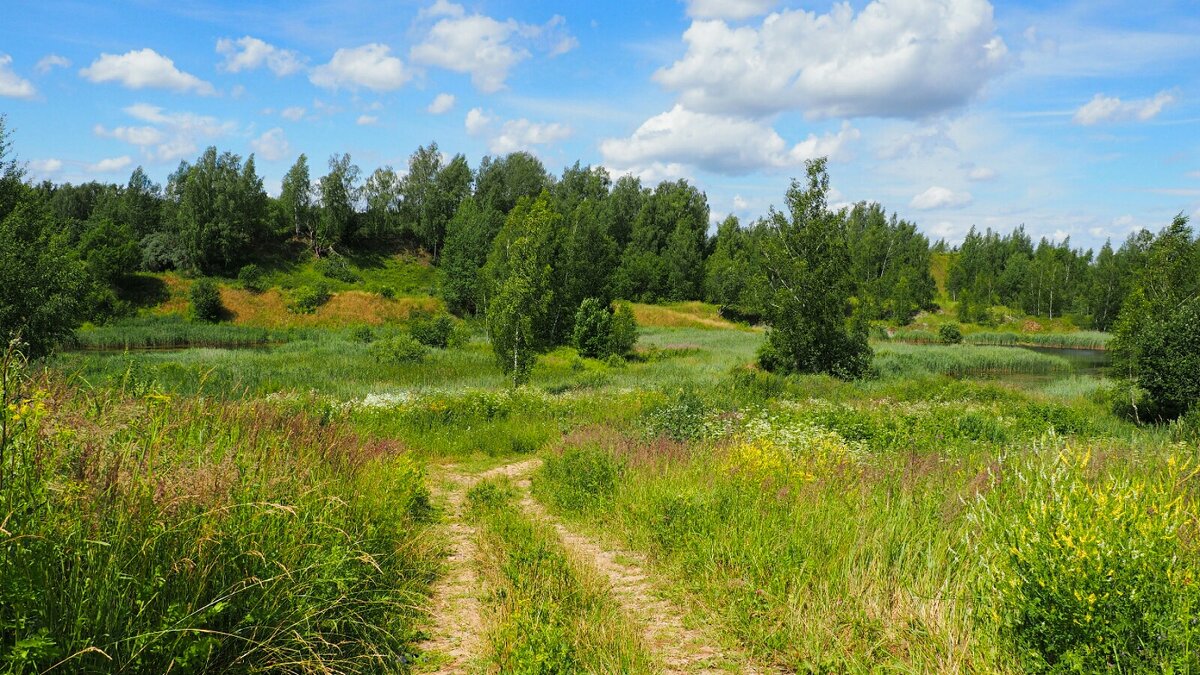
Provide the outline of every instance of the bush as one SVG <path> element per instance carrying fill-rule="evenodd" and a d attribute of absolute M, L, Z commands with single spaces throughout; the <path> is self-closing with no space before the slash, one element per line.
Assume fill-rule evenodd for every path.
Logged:
<path fill-rule="evenodd" d="M 612 325 L 609 349 L 609 353 L 620 356 L 626 356 L 632 352 L 638 340 L 638 327 L 631 308 L 627 303 L 618 305 L 612 316 Z"/>
<path fill-rule="evenodd" d="M 612 344 L 612 313 L 597 298 L 586 298 L 580 305 L 575 315 L 572 343 L 582 356 L 593 358 L 601 358 L 609 354 Z"/>
<path fill-rule="evenodd" d="M 651 410 L 646 416 L 645 423 L 651 435 L 663 435 L 675 440 L 684 441 L 698 438 L 704 433 L 704 424 L 708 411 L 708 406 L 694 390 L 684 389 L 675 393 L 664 403 Z"/>
<path fill-rule="evenodd" d="M 1108 672 L 1118 663 L 1125 672 L 1194 672 L 1200 665 L 1194 646 L 1200 632 L 1193 619 L 1200 596 L 1195 583 L 1197 568 L 1195 555 L 1188 552 L 1189 512 L 1194 506 L 1183 491 L 1183 474 L 1171 460 L 1171 474 L 1152 483 L 1111 475 L 1089 480 L 1090 453 L 1063 448 L 1055 460 L 1015 472 L 1017 508 L 1003 512 L 999 496 L 982 502 L 982 520 L 992 538 L 982 561 L 987 572 L 980 581 L 979 606 L 990 608 L 991 617 L 1033 671 Z"/>
<path fill-rule="evenodd" d="M 455 323 L 452 317 L 447 314 L 432 315 L 422 314 L 411 317 L 409 331 L 414 339 L 425 346 L 443 349 L 449 347 L 454 339 Z"/>
<path fill-rule="evenodd" d="M 963 340 L 963 335 L 960 328 L 957 324 L 946 324 L 941 326 L 938 332 L 939 340 L 945 344 L 960 344 Z"/>
<path fill-rule="evenodd" d="M 321 261 L 317 264 L 317 268 L 320 273 L 329 278 L 346 283 L 356 283 L 361 281 L 361 277 L 353 271 L 343 258 L 328 258 Z"/>
<path fill-rule="evenodd" d="M 387 299 L 394 299 L 396 296 L 396 291 L 392 286 L 388 285 L 384 285 L 379 288 L 378 293 L 382 298 Z"/>
<path fill-rule="evenodd" d="M 394 364 L 401 363 L 411 363 L 418 362 L 423 359 L 427 352 L 427 347 L 416 340 L 411 336 L 404 333 L 395 337 L 375 342 L 370 346 L 370 353 L 377 362 Z"/>
<path fill-rule="evenodd" d="M 212 279 L 202 279 L 197 281 L 192 285 L 189 293 L 193 312 L 193 317 L 198 320 L 212 323 L 219 322 L 226 309 L 222 305 L 218 286 Z"/>
<path fill-rule="evenodd" d="M 314 312 L 331 298 L 331 294 L 326 284 L 319 283 L 314 286 L 302 286 L 294 290 L 289 305 L 290 312 L 301 314 L 309 314 Z"/>
<path fill-rule="evenodd" d="M 255 293 L 260 293 L 266 290 L 264 282 L 264 271 L 257 265 L 252 263 L 246 265 L 241 268 L 238 274 L 238 279 L 243 288 L 248 291 Z"/>
<path fill-rule="evenodd" d="M 370 326 L 366 325 L 359 325 L 351 329 L 350 334 L 351 339 L 358 343 L 368 344 L 374 341 L 375 337 L 374 329 Z"/>

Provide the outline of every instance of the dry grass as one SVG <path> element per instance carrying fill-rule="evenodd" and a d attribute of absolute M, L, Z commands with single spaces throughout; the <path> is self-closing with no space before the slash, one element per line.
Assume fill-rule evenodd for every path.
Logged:
<path fill-rule="evenodd" d="M 700 302 L 680 302 L 667 305 L 651 305 L 631 302 L 631 307 L 638 325 L 645 327 L 693 328 L 712 329 L 747 329 L 744 327 L 726 320 L 720 317 L 716 306 Z"/>
<path fill-rule="evenodd" d="M 225 287 L 221 291 L 222 302 L 229 311 L 234 324 L 271 328 L 300 327 L 337 327 L 355 324 L 378 325 L 387 322 L 405 320 L 415 311 L 436 312 L 441 306 L 439 301 L 434 297 L 386 299 L 376 294 L 362 291 L 346 291 L 334 294 L 329 301 L 311 314 L 296 314 L 289 311 L 287 299 L 278 289 L 272 289 L 258 295 L 245 290 Z"/>

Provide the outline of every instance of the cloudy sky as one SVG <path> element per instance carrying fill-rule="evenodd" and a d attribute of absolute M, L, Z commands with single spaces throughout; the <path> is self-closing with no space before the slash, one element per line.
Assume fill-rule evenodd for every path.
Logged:
<path fill-rule="evenodd" d="M 1142 226 L 1159 229 L 1177 212 L 1200 216 L 1200 16 L 1194 0 L 991 2 L 984 0 L 659 0 L 592 2 L 305 0 L 284 3 L 249 0 L 11 1 L 0 29 L 0 112 L 7 113 L 18 153 L 35 179 L 124 181 L 139 163 L 158 181 L 209 145 L 256 157 L 270 192 L 299 153 L 307 153 L 317 169 L 332 152 L 349 152 L 366 173 L 385 163 L 401 168 L 415 146 L 436 140 L 445 152 L 464 152 L 475 166 L 483 155 L 529 149 L 555 172 L 577 159 L 654 181 L 685 176 L 707 191 L 716 218 L 730 212 L 751 220 L 779 201 L 789 181 L 810 157 L 828 155 L 836 202 L 878 201 L 936 237 L 956 241 L 972 225 L 1008 230 L 1023 223 L 1031 233 L 1093 246 Z"/>

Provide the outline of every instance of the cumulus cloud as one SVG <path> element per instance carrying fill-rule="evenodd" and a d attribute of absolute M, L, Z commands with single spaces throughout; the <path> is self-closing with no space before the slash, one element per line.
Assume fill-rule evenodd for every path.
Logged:
<path fill-rule="evenodd" d="M 38 61 L 35 67 L 36 72 L 43 75 L 49 72 L 54 68 L 58 67 L 67 68 L 71 66 L 71 61 L 63 56 L 55 54 L 49 54 Z"/>
<path fill-rule="evenodd" d="M 692 166 L 706 171 L 730 175 L 742 175 L 763 169 L 776 169 L 797 166 L 810 159 L 824 155 L 835 159 L 844 154 L 848 144 L 859 137 L 859 131 L 846 123 L 836 132 L 818 136 L 812 133 L 804 140 L 790 146 L 773 128 L 762 122 L 729 116 L 695 112 L 677 104 L 673 109 L 646 120 L 629 138 L 607 139 L 601 142 L 600 149 L 606 163 L 637 172 L 638 168 L 658 163 Z"/>
<path fill-rule="evenodd" d="M 190 74 L 179 70 L 171 59 L 147 48 L 118 55 L 104 53 L 89 66 L 80 71 L 80 75 L 95 83 L 116 82 L 130 89 L 159 88 L 180 92 L 192 92 L 202 95 L 216 95 L 213 85 Z"/>
<path fill-rule="evenodd" d="M 255 154 L 269 161 L 279 161 L 285 159 L 290 151 L 290 145 L 282 128 L 276 127 L 265 132 L 257 138 L 251 140 L 250 145 Z"/>
<path fill-rule="evenodd" d="M 207 143 L 234 132 L 237 127 L 233 122 L 223 122 L 214 117 L 185 112 L 168 112 L 161 107 L 140 103 L 125 108 L 124 112 L 134 119 L 145 124 L 141 126 L 121 126 L 110 129 L 98 124 L 92 129 L 97 136 L 116 139 L 138 147 L 146 158 L 166 162 L 189 158 L 197 153 L 201 142 Z"/>
<path fill-rule="evenodd" d="M 123 171 L 129 167 L 132 163 L 132 159 L 128 156 L 121 156 L 117 157 L 103 159 L 93 164 L 88 165 L 87 170 L 93 173 L 114 173 Z"/>
<path fill-rule="evenodd" d="M 53 158 L 34 160 L 30 162 L 30 169 L 36 174 L 42 176 L 47 176 L 59 172 L 63 167 L 63 161 Z"/>
<path fill-rule="evenodd" d="M 1105 123 L 1140 121 L 1147 121 L 1153 119 L 1167 106 L 1177 101 L 1175 95 L 1167 91 L 1162 91 L 1152 98 L 1124 101 L 1117 97 L 1111 97 L 1097 93 L 1094 98 L 1075 112 L 1074 123 L 1087 126 Z"/>
<path fill-rule="evenodd" d="M 283 109 L 280 114 L 284 118 L 294 122 L 300 121 L 304 116 L 307 110 L 303 107 L 297 106 L 291 106 Z"/>
<path fill-rule="evenodd" d="M 378 116 L 364 114 L 357 117 L 356 124 L 360 126 L 372 126 L 377 124 L 379 120 Z"/>
<path fill-rule="evenodd" d="M 462 5 L 440 0 L 420 13 L 423 19 L 436 19 L 422 42 L 411 48 L 410 57 L 414 62 L 470 75 L 473 85 L 480 90 L 488 93 L 502 90 L 511 68 L 531 56 L 530 48 L 538 48 L 554 56 L 572 50 L 579 43 L 565 30 L 565 18 L 556 15 L 543 25 L 524 24 L 511 18 L 503 21 L 478 13 L 468 15 Z"/>
<path fill-rule="evenodd" d="M 252 70 L 265 66 L 278 76 L 285 76 L 297 72 L 303 68 L 303 61 L 295 51 L 278 48 L 260 39 L 249 36 L 245 36 L 236 40 L 225 38 L 219 39 L 216 44 L 216 52 L 226 57 L 219 67 L 226 72 L 236 73 L 245 70 Z"/>
<path fill-rule="evenodd" d="M 436 115 L 444 114 L 453 108 L 457 98 L 454 95 L 446 93 L 439 93 L 429 105 L 427 109 L 429 113 Z"/>
<path fill-rule="evenodd" d="M 828 14 L 789 9 L 767 16 L 759 26 L 732 27 L 722 20 L 695 20 L 683 36 L 688 48 L 683 58 L 655 73 L 655 80 L 680 95 L 680 101 L 692 111 L 762 117 L 797 108 L 812 118 L 869 116 L 918 118 L 960 106 L 970 100 L 1006 64 L 1007 47 L 995 31 L 992 5 L 986 0 L 874 0 L 856 14 L 849 3 L 836 3 Z"/>
<path fill-rule="evenodd" d="M 166 134 L 158 128 L 150 126 L 120 126 L 110 129 L 97 124 L 93 129 L 94 134 L 101 137 L 119 140 L 130 144 L 144 147 L 163 143 L 166 138 Z"/>
<path fill-rule="evenodd" d="M 566 139 L 571 135 L 572 129 L 564 124 L 532 122 L 524 118 L 502 121 L 485 113 L 480 108 L 474 108 L 468 112 L 464 124 L 469 135 L 486 137 L 490 153 L 501 155 L 521 150 L 532 150 L 535 146 L 552 144 Z"/>
<path fill-rule="evenodd" d="M 390 47 L 379 43 L 371 43 L 355 48 L 346 48 L 337 50 L 329 63 L 314 68 L 309 75 L 310 81 L 317 86 L 333 90 L 344 88 L 353 91 L 363 88 L 378 92 L 397 90 L 411 79 L 411 73 L 399 58 L 391 55 Z"/>
<path fill-rule="evenodd" d="M 778 0 L 687 0 L 687 11 L 689 16 L 708 19 L 717 18 L 744 19 L 764 14 L 773 8 L 778 4 Z"/>
<path fill-rule="evenodd" d="M 913 197 L 910 203 L 910 207 L 922 210 L 929 210 L 941 208 L 959 208 L 969 205 L 973 199 L 972 195 L 968 192 L 957 192 L 941 186 L 932 186 L 925 191 Z"/>
<path fill-rule="evenodd" d="M 33 98 L 36 94 L 36 89 L 29 81 L 18 76 L 11 68 L 12 60 L 11 55 L 0 55 L 0 96 L 16 98 Z"/>

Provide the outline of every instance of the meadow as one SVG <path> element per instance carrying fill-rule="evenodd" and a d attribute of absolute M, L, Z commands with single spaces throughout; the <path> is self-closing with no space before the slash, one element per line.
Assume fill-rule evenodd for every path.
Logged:
<path fill-rule="evenodd" d="M 732 672 L 1192 672 L 1199 669 L 1198 433 L 1193 422 L 1141 426 L 1111 412 L 1119 392 L 1104 376 L 1062 357 L 980 338 L 986 344 L 924 345 L 878 341 L 872 377 L 859 381 L 768 374 L 751 365 L 765 333 L 722 320 L 710 305 L 635 306 L 642 334 L 631 358 L 595 360 L 563 346 L 539 357 L 528 386 L 510 388 L 476 323 L 458 324 L 461 341 L 404 358 L 382 348 L 406 332 L 406 323 L 257 326 L 236 322 L 202 326 L 177 317 L 149 316 L 80 331 L 77 346 L 36 365 L 10 355 L 5 370 L 0 542 L 0 663 L 11 672 L 685 672 L 722 669 Z"/>

